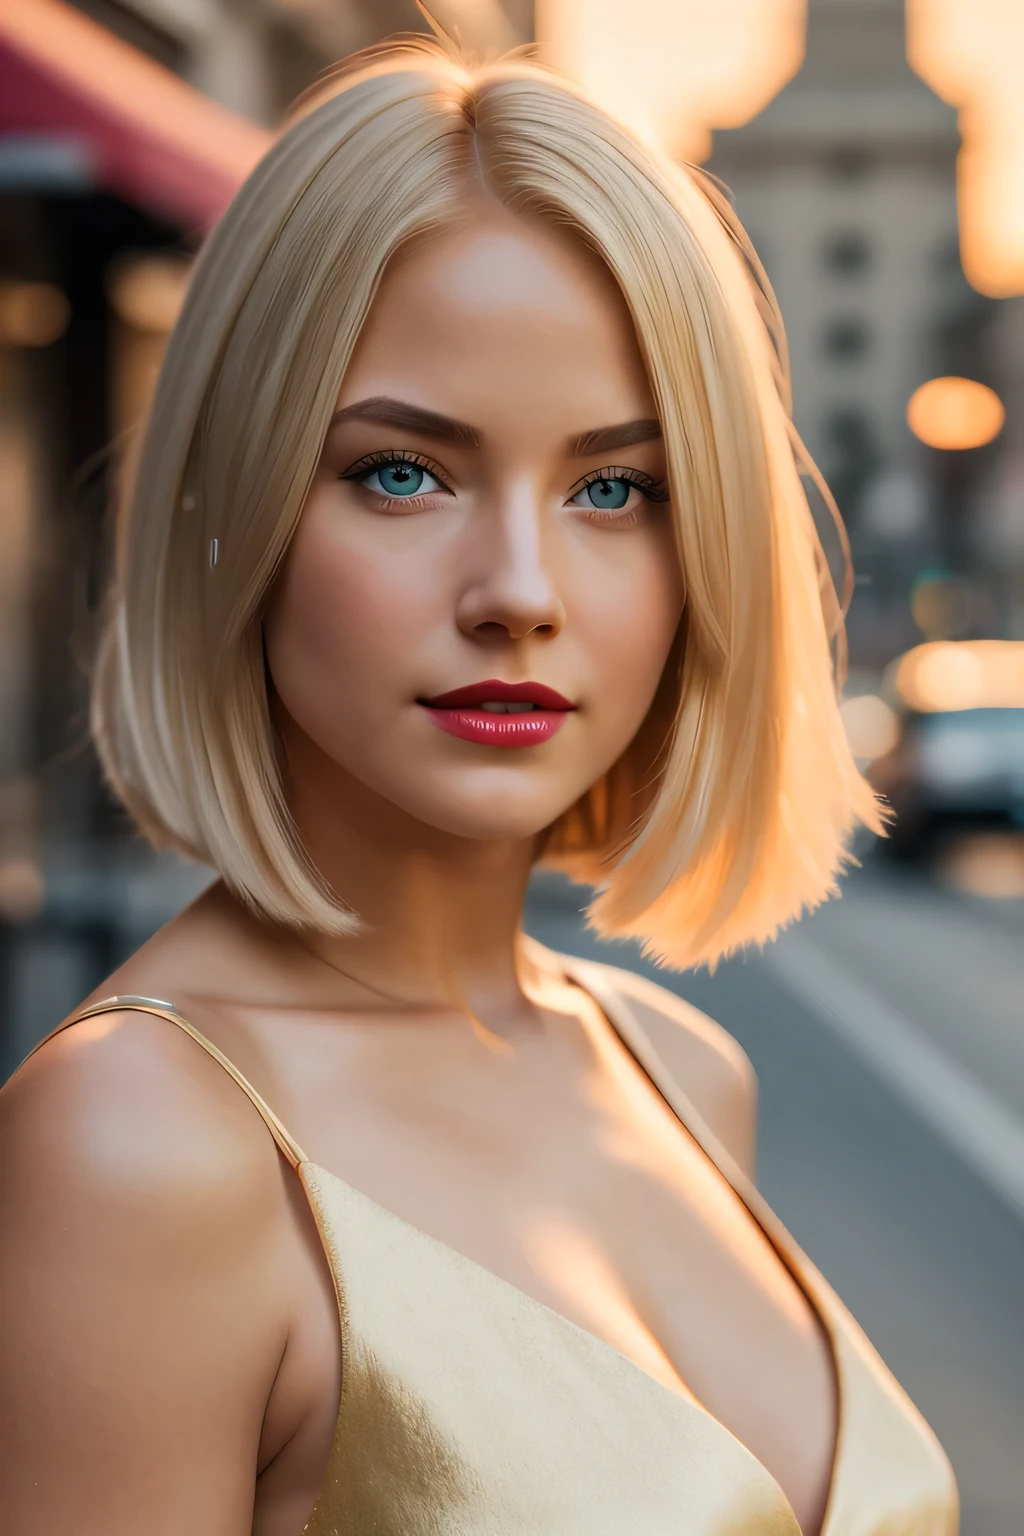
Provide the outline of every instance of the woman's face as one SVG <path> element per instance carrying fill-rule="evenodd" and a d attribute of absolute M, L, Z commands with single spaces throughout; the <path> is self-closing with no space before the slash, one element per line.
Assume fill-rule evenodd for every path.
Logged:
<path fill-rule="evenodd" d="M 681 616 L 683 597 L 667 493 L 664 445 L 628 310 L 606 269 L 569 238 L 496 209 L 408 251 L 385 274 L 345 378 L 313 484 L 266 617 L 265 644 L 289 759 L 342 779 L 348 775 L 425 824 L 474 839 L 526 838 L 551 824 L 624 753 L 649 710 Z"/>

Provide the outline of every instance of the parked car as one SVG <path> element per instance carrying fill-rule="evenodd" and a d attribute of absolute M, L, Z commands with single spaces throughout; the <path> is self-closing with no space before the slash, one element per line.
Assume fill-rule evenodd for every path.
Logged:
<path fill-rule="evenodd" d="M 897 708 L 899 727 L 895 745 L 870 765 L 869 779 L 890 803 L 895 815 L 888 846 L 893 855 L 908 857 L 926 853 L 945 830 L 974 825 L 1013 826 L 1024 829 L 1024 642 L 936 642 L 918 647 L 899 660 L 890 676 L 890 693 Z"/>

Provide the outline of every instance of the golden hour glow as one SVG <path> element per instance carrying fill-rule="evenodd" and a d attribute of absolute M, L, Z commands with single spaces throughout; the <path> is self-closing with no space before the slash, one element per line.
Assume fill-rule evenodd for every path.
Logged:
<path fill-rule="evenodd" d="M 958 108 L 962 143 L 957 172 L 961 254 L 965 275 L 977 290 L 992 297 L 1005 297 L 1024 293 L 1024 93 L 1021 89 L 1021 61 L 1024 56 L 1024 6 L 1017 0 L 907 0 L 907 53 L 911 66 L 941 98 Z"/>
<path fill-rule="evenodd" d="M 711 129 L 741 126 L 759 113 L 797 71 L 804 56 L 807 0 L 536 0 L 536 27 L 543 58 L 584 86 L 602 107 L 648 141 L 657 143 L 677 157 L 700 162 L 711 153 Z"/>
<path fill-rule="evenodd" d="M 7 281 L 0 283 L 0 344 L 18 347 L 44 347 L 52 344 L 63 335 L 70 318 L 70 307 L 64 293 L 53 284 L 37 282 Z"/>
<path fill-rule="evenodd" d="M 141 331 L 167 335 L 174 326 L 182 305 L 190 271 L 190 264 L 185 258 L 170 254 L 156 254 L 132 259 L 115 267 L 108 284 L 111 304 L 120 319 Z"/>
<path fill-rule="evenodd" d="M 960 838 L 949 847 L 940 862 L 939 873 L 944 882 L 974 895 L 992 899 L 1019 899 L 1024 897 L 1024 838 L 1019 835 L 991 833 Z"/>
<path fill-rule="evenodd" d="M 907 407 L 907 422 L 914 434 L 929 447 L 946 450 L 962 450 L 979 447 L 993 440 L 1001 430 L 1005 419 L 1005 410 L 997 394 L 987 386 L 977 381 L 954 376 L 934 378 L 920 386 L 911 397 Z"/>
<path fill-rule="evenodd" d="M 116 262 L 107 273 L 107 291 L 113 313 L 119 322 L 114 331 L 111 377 L 111 413 L 116 433 L 136 428 L 148 409 L 169 334 L 178 318 L 192 267 L 186 258 L 172 252 L 156 252 Z"/>
<path fill-rule="evenodd" d="M 568 1313 L 583 1318 L 590 1329 L 636 1363 L 662 1385 L 690 1399 L 692 1395 L 643 1318 L 611 1260 L 593 1238 L 562 1216 L 541 1214 L 523 1221 L 519 1236 L 532 1267 L 561 1299 Z"/>
<path fill-rule="evenodd" d="M 901 658 L 895 672 L 895 688 L 906 705 L 917 711 L 929 712 L 983 708 L 1024 708 L 1024 641 L 965 641 L 961 642 L 932 642 L 916 647 Z"/>
<path fill-rule="evenodd" d="M 852 755 L 863 762 L 869 762 L 887 753 L 895 746 L 899 732 L 897 716 L 891 706 L 878 696 L 869 694 L 852 697 L 842 703 L 840 711 Z"/>
<path fill-rule="evenodd" d="M 37 863 L 31 858 L 14 856 L 0 860 L 0 915 L 10 921 L 19 922 L 28 921 L 38 916 L 43 909 L 45 898 L 45 885 L 42 873 Z"/>

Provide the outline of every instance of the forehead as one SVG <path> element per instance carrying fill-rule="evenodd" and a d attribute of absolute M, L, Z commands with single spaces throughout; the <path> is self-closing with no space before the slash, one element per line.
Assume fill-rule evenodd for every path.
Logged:
<path fill-rule="evenodd" d="M 604 264 L 574 237 L 497 209 L 430 237 L 401 255 L 384 274 L 347 373 L 338 403 L 343 406 L 366 396 L 391 395 L 474 422 L 487 431 L 486 415 L 534 423 L 547 414 L 559 436 L 614 421 L 654 414 L 651 395 L 630 315 L 622 294 Z"/>

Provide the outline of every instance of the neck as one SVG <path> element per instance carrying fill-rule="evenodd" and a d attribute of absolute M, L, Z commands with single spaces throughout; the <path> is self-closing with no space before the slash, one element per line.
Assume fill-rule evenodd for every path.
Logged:
<path fill-rule="evenodd" d="M 354 936 L 306 935 L 302 942 L 318 959 L 360 985 L 402 1007 L 466 1007 L 477 1019 L 514 1021 L 534 1014 L 523 990 L 524 969 L 518 943 L 523 902 L 535 854 L 536 838 L 475 840 L 429 827 L 331 764 L 329 793 L 315 774 L 293 772 L 288 785 L 292 811 L 310 858 L 341 901 L 357 915 L 361 928 Z"/>

